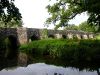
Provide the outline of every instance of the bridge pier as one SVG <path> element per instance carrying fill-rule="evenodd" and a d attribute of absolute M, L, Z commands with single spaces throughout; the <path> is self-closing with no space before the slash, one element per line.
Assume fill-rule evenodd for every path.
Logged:
<path fill-rule="evenodd" d="M 27 32 L 27 28 L 17 28 L 17 33 L 18 39 L 20 44 L 23 44 L 28 43 L 28 37 Z"/>
<path fill-rule="evenodd" d="M 88 39 L 88 35 L 84 34 L 83 37 L 83 39 Z"/>
<path fill-rule="evenodd" d="M 67 34 L 69 39 L 73 39 L 73 34 L 69 33 Z"/>
<path fill-rule="evenodd" d="M 63 34 L 55 34 L 55 36 L 58 40 L 59 39 L 63 38 L 62 35 Z"/>
<path fill-rule="evenodd" d="M 89 38 L 92 38 L 93 40 L 94 36 L 93 34 L 89 34 Z"/>
<path fill-rule="evenodd" d="M 80 34 L 76 34 L 76 35 L 78 39 L 82 39 Z"/>

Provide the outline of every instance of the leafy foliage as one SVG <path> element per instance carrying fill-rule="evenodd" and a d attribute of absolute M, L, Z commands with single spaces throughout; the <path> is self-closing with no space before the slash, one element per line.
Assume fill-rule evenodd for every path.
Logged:
<path fill-rule="evenodd" d="M 13 18 L 12 20 L 8 22 L 5 24 L 5 22 L 1 21 L 0 22 L 0 27 L 5 28 L 5 27 L 8 28 L 13 27 L 14 28 L 18 27 L 22 27 L 23 22 L 22 21 L 22 20 L 15 21 Z"/>
<path fill-rule="evenodd" d="M 0 21 L 4 23 L 5 23 L 5 27 L 7 27 L 9 21 L 11 24 L 12 19 L 13 20 L 17 22 L 19 22 L 20 21 L 22 17 L 20 13 L 18 8 L 14 5 L 14 0 L 0 0 Z"/>
<path fill-rule="evenodd" d="M 96 32 L 96 27 L 91 25 L 89 25 L 86 21 L 80 24 L 79 25 L 79 30 L 85 31 L 88 32 Z"/>
<path fill-rule="evenodd" d="M 100 0 L 57 0 L 55 1 L 57 2 L 52 5 L 48 4 L 50 5 L 47 6 L 48 12 L 51 16 L 46 20 L 46 23 L 49 24 L 53 23 L 57 26 L 60 27 L 68 25 L 69 20 L 73 19 L 77 14 L 82 14 L 80 13 L 87 12 L 89 15 L 88 22 L 92 24 L 90 25 L 95 25 L 99 27 L 97 28 L 100 28 L 99 24 L 100 26 Z M 51 1 L 53 0 L 49 0 Z"/>
<path fill-rule="evenodd" d="M 73 24 L 69 24 L 63 28 L 66 30 L 78 30 L 88 32 L 95 32 L 93 33 L 97 32 L 98 28 L 98 27 L 95 26 L 87 23 L 87 21 L 84 21 L 86 22 L 81 22 L 83 23 L 79 24 L 79 26 L 77 26 Z"/>
<path fill-rule="evenodd" d="M 71 25 L 66 26 L 65 25 L 64 30 L 78 30 L 78 26 L 77 26 L 73 24 Z"/>

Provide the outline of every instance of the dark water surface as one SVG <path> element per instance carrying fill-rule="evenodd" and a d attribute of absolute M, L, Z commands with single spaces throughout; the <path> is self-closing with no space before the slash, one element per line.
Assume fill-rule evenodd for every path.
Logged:
<path fill-rule="evenodd" d="M 89 71 L 88 69 L 86 70 L 87 69 L 80 71 L 78 71 L 80 70 L 75 68 L 69 67 L 64 67 L 60 66 L 50 65 L 43 63 L 37 63 L 35 64 L 31 64 L 26 67 L 19 67 L 7 68 L 0 71 L 0 75 L 98 75 L 97 72 L 98 71 Z"/>

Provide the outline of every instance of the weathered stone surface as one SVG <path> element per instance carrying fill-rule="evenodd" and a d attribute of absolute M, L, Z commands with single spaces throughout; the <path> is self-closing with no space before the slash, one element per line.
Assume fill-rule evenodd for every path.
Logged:
<path fill-rule="evenodd" d="M 27 29 L 25 28 L 17 28 L 17 36 L 18 40 L 20 43 L 21 44 L 27 43 L 28 42 Z"/>
<path fill-rule="evenodd" d="M 88 35 L 84 34 L 83 37 L 84 39 L 88 39 Z"/>
<path fill-rule="evenodd" d="M 19 53 L 18 58 L 18 65 L 25 66 L 27 65 L 28 58 L 27 54 L 23 53 Z"/>
<path fill-rule="evenodd" d="M 91 34 L 90 33 L 89 38 L 94 38 L 94 36 L 95 35 Z"/>
<path fill-rule="evenodd" d="M 41 29 L 29 28 L 25 28 L 22 27 L 18 28 L 0 28 L 0 39 L 4 40 L 6 38 L 10 36 L 12 36 L 16 37 L 19 43 L 22 44 L 29 42 L 31 40 L 35 40 L 31 38 L 43 39 L 48 38 L 50 37 L 48 36 L 52 36 L 54 38 L 58 38 L 58 39 L 66 37 L 70 39 L 73 39 L 75 36 L 79 39 L 84 39 L 93 38 L 94 36 L 94 34 L 92 33 L 87 33 L 82 31 L 70 30 L 53 30 Z"/>

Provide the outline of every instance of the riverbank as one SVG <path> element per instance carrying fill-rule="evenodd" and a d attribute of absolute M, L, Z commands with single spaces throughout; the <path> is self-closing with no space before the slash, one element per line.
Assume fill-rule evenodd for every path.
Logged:
<path fill-rule="evenodd" d="M 95 63 L 95 62 L 99 64 L 100 62 L 100 40 L 73 40 L 57 39 L 48 39 L 46 40 L 41 40 L 30 42 L 31 43 L 21 45 L 20 49 L 19 50 L 20 52 L 27 53 L 25 54 L 32 56 L 30 57 L 40 56 L 40 57 L 44 56 L 48 56 L 54 59 L 60 58 L 59 59 L 71 62 L 82 62 Z"/>

